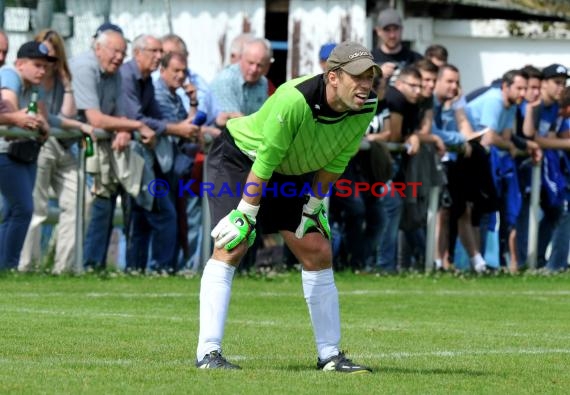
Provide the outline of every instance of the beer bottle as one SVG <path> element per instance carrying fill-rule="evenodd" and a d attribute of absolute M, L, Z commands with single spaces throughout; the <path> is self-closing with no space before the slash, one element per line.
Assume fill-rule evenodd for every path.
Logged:
<path fill-rule="evenodd" d="M 85 153 L 85 157 L 90 157 L 94 155 L 93 141 L 90 135 L 84 135 L 84 141 Z"/>
<path fill-rule="evenodd" d="M 27 108 L 27 114 L 33 117 L 36 117 L 38 113 L 38 102 L 37 104 L 38 98 L 38 92 L 37 88 L 33 88 L 31 95 L 30 101 Z"/>

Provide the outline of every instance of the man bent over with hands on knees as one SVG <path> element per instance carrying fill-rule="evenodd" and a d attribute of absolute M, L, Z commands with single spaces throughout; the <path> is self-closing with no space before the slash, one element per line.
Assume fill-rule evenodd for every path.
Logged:
<path fill-rule="evenodd" d="M 343 42 L 336 47 L 328 58 L 327 71 L 323 74 L 302 77 L 283 84 L 256 113 L 228 121 L 227 128 L 213 143 L 207 163 L 208 179 L 214 181 L 217 190 L 232 183 L 235 190 L 237 181 L 250 183 L 243 192 L 242 200 L 236 192 L 209 199 L 212 223 L 217 223 L 211 234 L 215 241 L 214 253 L 205 266 L 201 282 L 200 299 L 200 326 L 196 367 L 201 368 L 240 369 L 222 356 L 221 345 L 231 292 L 232 277 L 237 266 L 256 236 L 255 227 L 257 220 L 265 233 L 280 231 L 287 245 L 303 265 L 302 278 L 304 295 L 309 309 L 318 352 L 318 369 L 351 373 L 365 373 L 372 370 L 349 360 L 339 348 L 340 332 L 339 301 L 333 275 L 329 225 L 322 197 L 327 194 L 329 186 L 342 174 L 350 158 L 356 153 L 363 135 L 376 111 L 377 99 L 372 89 L 374 75 L 382 73 L 366 48 L 353 42 Z M 312 177 L 312 195 L 303 197 L 275 196 L 278 186 L 262 196 L 264 183 L 273 189 L 273 184 L 294 183 L 300 189 L 307 177 Z M 219 196 L 216 190 L 212 196 Z"/>

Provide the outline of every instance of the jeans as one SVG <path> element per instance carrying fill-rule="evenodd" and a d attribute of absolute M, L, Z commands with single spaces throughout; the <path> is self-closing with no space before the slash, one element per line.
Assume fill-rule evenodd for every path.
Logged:
<path fill-rule="evenodd" d="M 3 221 L 0 225 L 0 270 L 17 268 L 22 248 L 33 213 L 33 200 L 32 195 L 35 179 L 37 165 L 35 163 L 25 164 L 13 161 L 4 153 L 0 153 L 0 192 L 3 198 L 3 211 L 2 215 Z"/>
<path fill-rule="evenodd" d="M 97 196 L 93 199 L 91 210 L 91 218 L 86 233 L 84 244 L 84 264 L 86 268 L 103 269 L 106 265 L 106 256 L 110 241 L 111 233 L 113 225 L 113 220 L 118 194 L 115 194 L 109 198 L 105 198 Z"/>
<path fill-rule="evenodd" d="M 128 234 L 127 251 L 127 270 L 135 270 L 144 271 L 148 267 L 150 271 L 160 271 L 173 272 L 174 260 L 177 238 L 177 232 L 176 211 L 172 200 L 167 196 L 162 198 L 155 198 L 153 208 L 151 212 L 141 207 L 131 200 L 132 208 Z M 148 262 L 149 246 L 151 251 L 150 262 Z"/>
<path fill-rule="evenodd" d="M 559 217 L 556 225 L 552 234 L 552 252 L 546 266 L 548 270 L 555 271 L 559 271 L 568 269 L 568 262 L 570 246 L 570 214 L 568 210 L 568 202 L 566 202 L 563 211 Z"/>
<path fill-rule="evenodd" d="M 550 242 L 552 242 L 552 253 L 549 262 L 556 266 L 563 264 L 563 262 L 554 262 L 554 259 L 561 259 L 561 255 L 564 254 L 564 250 L 568 251 L 568 245 L 564 246 L 564 236 L 567 242 L 570 235 L 567 230 L 568 213 L 566 207 L 542 207 L 542 218 L 539 223 L 537 254 L 537 268 L 545 267 L 546 263 L 545 257 L 547 248 Z M 524 265 L 527 259 L 528 233 L 529 209 L 529 198 L 524 198 L 520 215 L 517 221 L 517 249 L 519 261 L 519 266 Z M 553 259 L 552 255 L 555 255 Z"/>
<path fill-rule="evenodd" d="M 379 243 L 379 254 L 378 265 L 380 270 L 390 273 L 397 273 L 397 251 L 399 228 L 400 220 L 402 209 L 402 197 L 396 192 L 394 193 L 393 185 L 390 181 L 388 185 L 388 193 L 380 200 L 383 214 L 386 223 L 381 232 Z"/>
<path fill-rule="evenodd" d="M 544 215 L 539 225 L 539 232 L 537 254 L 537 269 L 546 266 L 546 257 L 545 257 L 547 248 L 552 239 L 554 233 L 559 221 L 559 218 L 563 215 L 564 207 L 560 206 L 561 207 L 553 207 L 543 208 Z"/>
<path fill-rule="evenodd" d="M 202 224 L 202 198 L 197 196 L 187 196 L 186 212 L 188 228 L 186 237 L 187 237 L 189 256 L 185 257 L 183 253 L 180 254 L 179 261 L 178 270 L 191 270 L 197 272 L 201 269 L 201 249 L 203 233 Z"/>
<path fill-rule="evenodd" d="M 516 230 L 516 245 L 518 261 L 518 267 L 520 268 L 526 265 L 527 258 L 528 240 L 529 211 L 530 205 L 530 196 L 523 196 L 520 214 L 517 219 Z"/>
<path fill-rule="evenodd" d="M 344 229 L 345 247 L 350 260 L 349 260 L 350 269 L 358 269 L 370 266 L 374 263 L 378 244 L 382 229 L 382 225 L 383 212 L 381 200 L 377 197 L 370 194 L 361 194 L 358 197 L 353 194 L 344 198 L 333 196 L 331 203 L 336 205 L 343 212 L 342 217 L 344 224 Z"/>

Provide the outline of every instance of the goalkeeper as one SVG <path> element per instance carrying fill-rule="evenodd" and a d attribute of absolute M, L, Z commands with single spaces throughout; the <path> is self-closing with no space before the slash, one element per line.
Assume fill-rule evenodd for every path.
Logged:
<path fill-rule="evenodd" d="M 285 242 L 303 266 L 302 275 L 303 290 L 311 318 L 318 354 L 317 367 L 322 370 L 355 373 L 369 372 L 370 368 L 351 362 L 340 349 L 340 324 L 338 294 L 333 277 L 330 229 L 322 196 L 326 195 L 329 187 L 343 172 L 350 158 L 356 153 L 363 135 L 376 111 L 377 100 L 372 88 L 375 73 L 382 73 L 366 48 L 353 42 L 343 42 L 333 50 L 327 61 L 327 71 L 323 74 L 298 78 L 283 84 L 256 113 L 228 121 L 226 130 L 212 143 L 207 162 L 207 178 L 216 185 L 209 200 L 212 224 L 217 224 L 212 231 L 215 248 L 203 271 L 200 293 L 200 327 L 196 364 L 197 368 L 240 369 L 222 356 L 221 346 L 230 298 L 233 275 L 242 258 L 255 239 L 255 226 L 258 222 L 266 233 L 281 232 Z M 278 196 L 279 185 L 295 183 L 300 189 L 307 181 L 311 176 L 313 193 L 303 197 Z M 248 185 L 242 194 L 236 190 L 239 185 Z M 264 184 L 274 187 L 264 195 Z M 234 194 L 223 193 L 229 186 Z"/>

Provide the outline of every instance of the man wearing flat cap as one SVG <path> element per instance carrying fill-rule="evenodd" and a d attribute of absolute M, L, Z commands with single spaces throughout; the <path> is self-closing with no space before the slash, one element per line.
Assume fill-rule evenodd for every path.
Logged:
<path fill-rule="evenodd" d="M 230 298 L 233 274 L 256 235 L 256 222 L 265 233 L 280 232 L 289 248 L 303 265 L 302 277 L 303 289 L 312 322 L 318 356 L 317 368 L 321 370 L 348 373 L 366 373 L 371 369 L 350 361 L 340 349 L 340 325 L 338 295 L 332 271 L 331 233 L 323 200 L 356 151 L 376 109 L 377 99 L 372 89 L 374 76 L 381 73 L 369 51 L 361 45 L 353 42 L 344 42 L 336 46 L 328 58 L 326 73 L 298 78 L 281 85 L 258 111 L 248 116 L 229 120 L 225 129 L 213 143 L 207 163 L 207 177 L 216 185 L 209 197 L 212 224 L 216 224 L 211 234 L 215 241 L 214 253 L 205 266 L 201 282 L 200 301 L 200 325 L 196 366 L 202 369 L 240 369 L 221 355 L 221 344 Z"/>
<path fill-rule="evenodd" d="M 384 78 L 389 79 L 400 70 L 422 58 L 420 54 L 409 49 L 402 44 L 402 37 L 403 27 L 401 18 L 398 12 L 392 8 L 386 8 L 378 16 L 377 23 L 375 30 L 378 40 L 378 46 L 371 51 L 375 61 L 382 67 Z"/>

